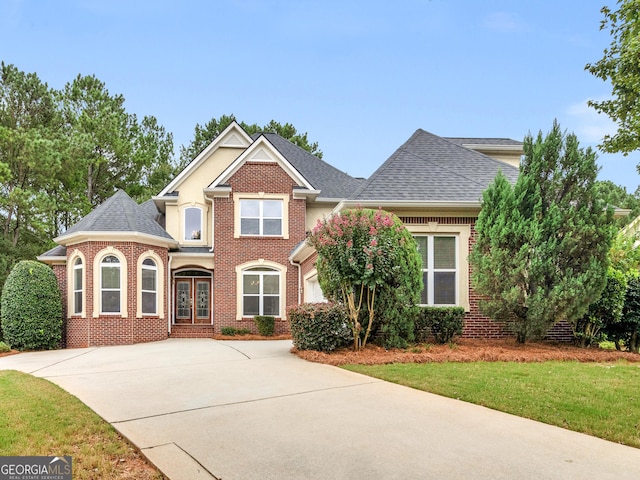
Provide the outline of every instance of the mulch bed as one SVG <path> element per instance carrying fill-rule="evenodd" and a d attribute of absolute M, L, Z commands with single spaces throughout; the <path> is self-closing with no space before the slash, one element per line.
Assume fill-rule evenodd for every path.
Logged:
<path fill-rule="evenodd" d="M 370 344 L 363 351 L 355 352 L 350 349 L 342 349 L 328 354 L 314 351 L 302 351 L 295 348 L 291 351 L 304 360 L 338 366 L 346 364 L 363 364 L 367 365 L 397 363 L 458 362 L 532 362 L 555 361 L 604 362 L 613 362 L 621 360 L 640 363 L 640 354 L 603 349 L 597 347 L 581 348 L 568 344 L 533 342 L 522 345 L 518 344 L 512 339 L 490 340 L 466 339 L 458 339 L 454 345 L 420 345 L 406 349 L 386 349 Z"/>

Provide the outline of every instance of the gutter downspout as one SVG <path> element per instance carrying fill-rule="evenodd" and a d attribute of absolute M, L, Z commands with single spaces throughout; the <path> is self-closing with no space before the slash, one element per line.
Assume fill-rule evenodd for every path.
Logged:
<path fill-rule="evenodd" d="M 168 309 L 167 313 L 168 329 L 168 333 L 170 337 L 171 331 L 171 317 L 173 313 L 173 299 L 171 295 L 171 268 L 172 256 L 168 255 L 167 272 L 167 305 Z"/>
<path fill-rule="evenodd" d="M 299 305 L 301 304 L 302 288 L 302 279 L 301 264 L 299 263 L 294 262 L 291 258 L 289 258 L 290 264 L 297 267 L 298 275 L 298 295 L 297 304 Z"/>
<path fill-rule="evenodd" d="M 211 236 L 212 234 L 211 243 L 211 249 L 208 251 L 213 254 L 214 250 L 214 235 L 215 231 L 214 218 L 214 200 L 212 197 L 211 202 L 212 207 L 211 210 Z"/>

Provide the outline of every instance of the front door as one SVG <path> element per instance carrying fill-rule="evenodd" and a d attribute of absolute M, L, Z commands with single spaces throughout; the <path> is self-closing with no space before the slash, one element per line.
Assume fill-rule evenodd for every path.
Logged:
<path fill-rule="evenodd" d="M 210 278 L 175 278 L 175 324 L 211 324 L 211 282 Z"/>

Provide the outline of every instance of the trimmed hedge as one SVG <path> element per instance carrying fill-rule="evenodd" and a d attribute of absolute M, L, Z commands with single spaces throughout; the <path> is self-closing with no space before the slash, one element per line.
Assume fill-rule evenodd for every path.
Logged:
<path fill-rule="evenodd" d="M 415 334 L 417 341 L 424 342 L 432 335 L 438 343 L 443 344 L 451 342 L 455 336 L 461 335 L 463 331 L 465 310 L 461 307 L 420 307 L 415 322 Z"/>
<path fill-rule="evenodd" d="M 290 307 L 288 311 L 288 316 L 293 343 L 295 347 L 301 350 L 313 350 L 327 352 L 349 345 L 353 342 L 352 332 L 348 324 L 348 312 L 343 305 L 329 303 L 307 303 Z"/>
<path fill-rule="evenodd" d="M 251 334 L 251 331 L 248 329 L 237 328 L 229 326 L 226 326 L 221 328 L 221 334 L 227 336 L 234 336 L 238 335 L 239 336 Z"/>
<path fill-rule="evenodd" d="M 2 293 L 1 306 L 2 328 L 5 342 L 13 348 L 21 350 L 38 350 L 59 348 L 62 340 L 62 302 L 55 275 L 49 267 L 39 262 L 27 260 L 20 262 L 13 268 L 4 285 Z"/>
<path fill-rule="evenodd" d="M 271 316 L 255 316 L 254 321 L 257 327 L 258 333 L 263 336 L 273 336 L 275 328 L 275 317 Z"/>

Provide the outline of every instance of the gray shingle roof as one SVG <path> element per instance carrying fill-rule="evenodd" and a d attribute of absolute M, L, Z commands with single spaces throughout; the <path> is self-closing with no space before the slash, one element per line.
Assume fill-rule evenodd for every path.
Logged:
<path fill-rule="evenodd" d="M 441 202 L 477 202 L 481 200 L 483 191 L 494 179 L 500 169 L 511 182 L 517 181 L 518 169 L 480 153 L 463 147 L 449 140 L 419 129 L 378 168 L 359 190 L 347 198 L 355 200 L 408 201 Z"/>
<path fill-rule="evenodd" d="M 65 232 L 63 236 L 79 232 L 133 232 L 146 234 L 167 239 L 173 239 L 154 219 L 148 205 L 144 207 L 139 205 L 122 190 L 118 190 L 115 194 L 100 205 Z"/>
<path fill-rule="evenodd" d="M 364 183 L 363 179 L 354 178 L 313 155 L 284 138 L 274 133 L 264 133 L 260 134 L 256 134 L 252 137 L 255 141 L 262 134 L 314 188 L 321 191 L 320 197 L 325 198 L 345 198 Z"/>
<path fill-rule="evenodd" d="M 462 146 L 463 145 L 487 145 L 496 146 L 494 145 L 503 146 L 521 146 L 524 144 L 522 142 L 514 140 L 507 138 L 483 138 L 461 137 L 441 137 L 447 140 Z"/>
<path fill-rule="evenodd" d="M 56 245 L 56 246 L 39 256 L 41 257 L 66 257 L 66 247 L 61 245 Z"/>

